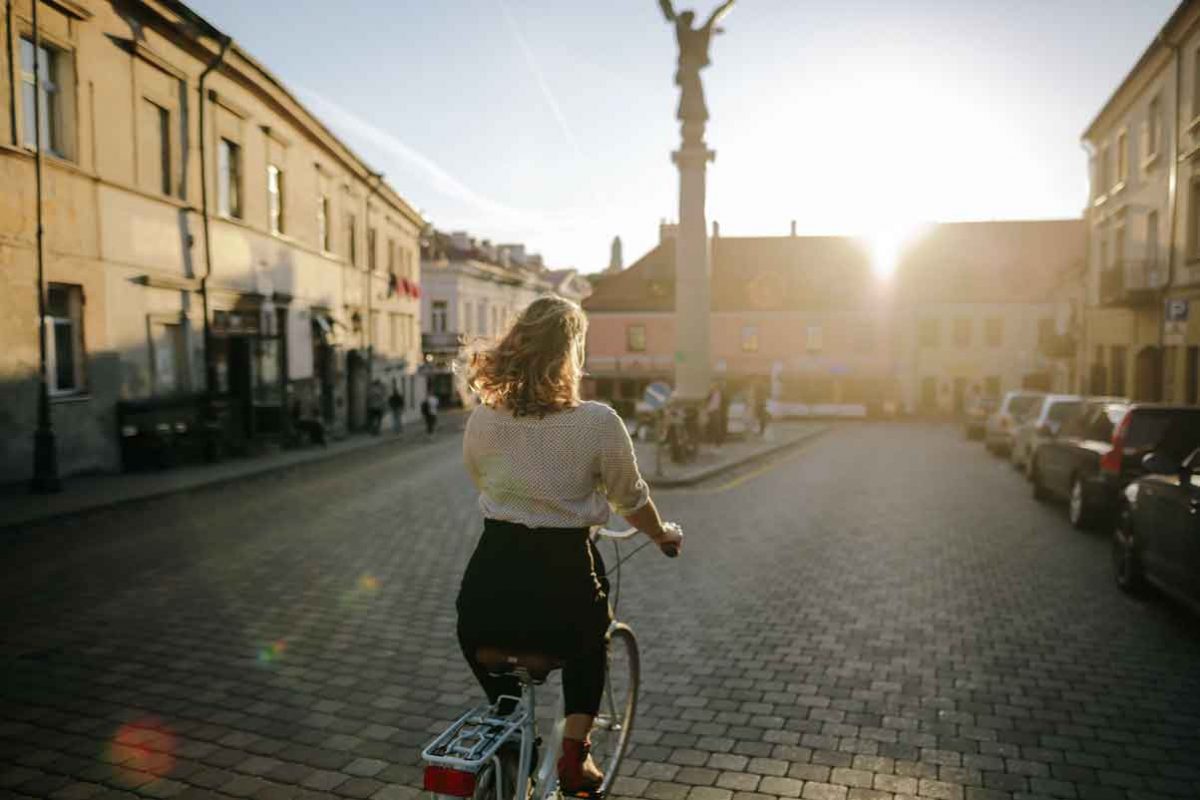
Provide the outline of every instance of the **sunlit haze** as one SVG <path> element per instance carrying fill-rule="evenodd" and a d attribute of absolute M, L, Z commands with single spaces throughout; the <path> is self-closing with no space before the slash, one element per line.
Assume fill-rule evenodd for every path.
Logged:
<path fill-rule="evenodd" d="M 1086 168 L 1078 137 L 1169 15 L 1172 0 L 1092 2 L 893 2 L 742 0 L 724 22 L 727 33 L 714 41 L 704 86 L 713 115 L 707 139 L 718 155 L 709 173 L 709 216 L 731 235 L 784 234 L 794 218 L 801 233 L 862 233 L 884 249 L 915 221 L 1079 216 L 1086 192 Z M 629 263 L 653 244 L 659 219 L 676 216 L 677 177 L 668 153 L 678 142 L 673 34 L 653 0 L 587 3 L 540 0 L 458 0 L 440 3 L 358 0 L 332 7 L 316 0 L 196 0 L 192 5 L 272 70 L 441 229 L 465 229 L 494 241 L 524 241 L 554 264 L 592 271 L 606 266 L 611 237 L 621 235 Z M 706 14 L 716 2 L 678 3 Z M 288 36 L 278 36 L 279 21 L 286 20 Z"/>

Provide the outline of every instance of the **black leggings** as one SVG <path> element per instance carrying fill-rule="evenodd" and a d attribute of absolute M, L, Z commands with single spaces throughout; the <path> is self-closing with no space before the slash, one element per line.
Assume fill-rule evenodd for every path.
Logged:
<path fill-rule="evenodd" d="M 492 676 L 475 660 L 475 650 L 485 645 L 546 653 L 564 660 L 563 677 L 564 713 L 595 715 L 600 707 L 607 661 L 606 632 L 611 619 L 604 563 L 584 529 L 533 529 L 514 523 L 486 519 L 484 532 L 466 570 L 458 598 L 458 638 L 465 658 L 492 703 L 501 695 L 520 696 L 520 684 L 514 676 Z"/>

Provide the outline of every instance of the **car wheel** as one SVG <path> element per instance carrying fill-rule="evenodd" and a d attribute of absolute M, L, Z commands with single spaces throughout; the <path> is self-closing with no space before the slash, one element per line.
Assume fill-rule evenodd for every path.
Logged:
<path fill-rule="evenodd" d="M 1131 510 L 1127 506 L 1120 511 L 1114 530 L 1112 545 L 1112 556 L 1115 580 L 1119 588 L 1130 594 L 1135 594 L 1143 587 L 1143 575 L 1137 548 Z"/>
<path fill-rule="evenodd" d="M 1032 486 L 1032 491 L 1033 497 L 1036 501 L 1043 502 L 1049 500 L 1049 494 L 1042 482 L 1038 463 L 1036 459 L 1032 462 L 1029 472 L 1029 475 Z"/>
<path fill-rule="evenodd" d="M 1068 518 L 1072 526 L 1079 530 L 1088 530 L 1092 525 L 1094 516 L 1092 506 L 1088 503 L 1083 480 L 1076 476 L 1072 481 L 1068 502 Z"/>

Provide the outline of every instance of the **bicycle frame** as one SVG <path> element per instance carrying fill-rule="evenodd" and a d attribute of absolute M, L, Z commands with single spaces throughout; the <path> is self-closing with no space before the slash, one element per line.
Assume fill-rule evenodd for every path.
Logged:
<path fill-rule="evenodd" d="M 474 775 L 476 780 L 490 765 L 497 789 L 504 786 L 504 764 L 498 753 L 504 744 L 519 739 L 520 743 L 515 785 L 519 788 L 515 800 L 521 800 L 522 776 L 530 776 L 532 783 L 530 797 L 534 800 L 552 800 L 557 793 L 556 765 L 565 723 L 562 699 L 557 702 L 556 722 L 550 736 L 542 739 L 544 750 L 535 772 L 531 774 L 534 745 L 538 738 L 536 714 L 536 684 L 526 670 L 518 668 L 511 673 L 521 682 L 521 697 L 503 696 L 496 703 L 477 706 L 466 712 L 422 751 L 421 757 L 428 764 Z M 617 556 L 613 571 L 614 596 L 612 600 L 614 615 L 619 598 L 621 564 L 642 548 L 639 547 L 621 559 L 619 542 L 632 538 L 638 531 L 633 528 L 619 532 L 594 527 L 591 540 L 607 539 L 613 542 Z M 498 705 L 505 700 L 516 700 L 516 707 L 510 715 L 502 716 L 497 713 Z M 618 623 L 614 618 L 607 635 L 611 635 Z M 442 794 L 433 789 L 435 797 L 463 796 Z"/>

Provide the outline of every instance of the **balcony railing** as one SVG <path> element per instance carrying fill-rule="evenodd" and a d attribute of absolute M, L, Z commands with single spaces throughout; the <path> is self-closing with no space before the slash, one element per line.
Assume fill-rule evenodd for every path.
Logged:
<path fill-rule="evenodd" d="M 463 342 L 463 336 L 457 332 L 422 332 L 422 351 L 428 353 L 457 353 Z"/>
<path fill-rule="evenodd" d="M 1100 304 L 1110 306 L 1139 306 L 1154 302 L 1161 284 L 1161 274 L 1158 262 L 1139 260 L 1123 260 L 1100 272 Z"/>

